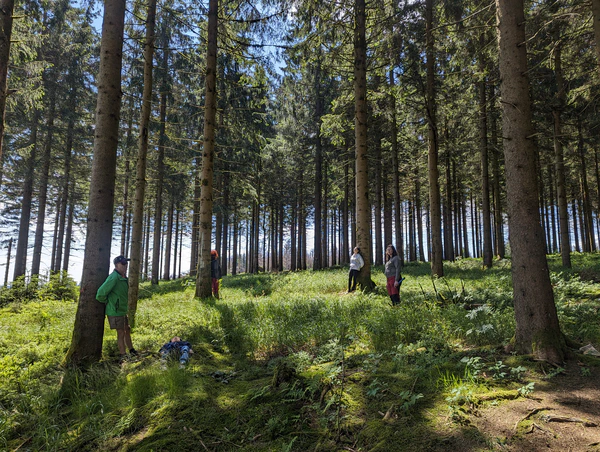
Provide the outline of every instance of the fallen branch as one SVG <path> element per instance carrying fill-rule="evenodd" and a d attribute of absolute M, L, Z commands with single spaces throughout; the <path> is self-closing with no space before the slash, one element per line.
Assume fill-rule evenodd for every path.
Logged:
<path fill-rule="evenodd" d="M 514 427 L 515 433 L 518 429 L 518 427 L 520 423 L 525 421 L 527 420 L 536 414 L 542 411 L 548 410 L 552 410 L 552 408 L 548 407 L 541 407 L 532 410 L 522 419 L 516 422 L 516 423 Z M 529 433 L 533 432 L 533 425 L 530 430 L 525 433 Z"/>
<path fill-rule="evenodd" d="M 557 416 L 546 415 L 541 417 L 543 421 L 550 422 L 562 422 L 566 423 L 567 422 L 580 423 L 586 427 L 596 427 L 599 425 L 593 422 L 578 418 L 556 415 Z"/>

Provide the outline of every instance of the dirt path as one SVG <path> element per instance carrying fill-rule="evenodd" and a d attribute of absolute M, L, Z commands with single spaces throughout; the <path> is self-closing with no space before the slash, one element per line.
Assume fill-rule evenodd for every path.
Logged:
<path fill-rule="evenodd" d="M 470 417 L 471 424 L 487 439 L 490 450 L 523 451 L 531 452 L 544 451 L 576 452 L 583 451 L 600 451 L 600 368 L 587 368 L 581 363 L 574 360 L 567 364 L 565 372 L 552 378 L 535 381 L 535 389 L 530 398 L 503 402 L 498 406 L 488 406 L 477 411 L 476 415 Z"/>

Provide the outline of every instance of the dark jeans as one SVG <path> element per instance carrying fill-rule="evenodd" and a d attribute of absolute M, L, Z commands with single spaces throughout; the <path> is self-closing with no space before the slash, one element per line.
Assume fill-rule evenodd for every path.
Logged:
<path fill-rule="evenodd" d="M 348 288 L 348 292 L 351 292 L 356 290 L 357 282 L 357 278 L 360 270 L 350 269 L 349 273 Z"/>

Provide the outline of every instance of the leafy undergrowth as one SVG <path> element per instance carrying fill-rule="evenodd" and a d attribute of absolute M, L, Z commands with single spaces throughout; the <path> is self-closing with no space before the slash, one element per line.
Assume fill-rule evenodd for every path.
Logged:
<path fill-rule="evenodd" d="M 535 394 L 536 382 L 553 372 L 526 358 L 501 352 L 514 333 L 509 262 L 499 261 L 492 270 L 482 270 L 478 261 L 467 259 L 445 265 L 446 277 L 432 282 L 426 264 L 409 264 L 405 270 L 401 307 L 391 308 L 383 291 L 384 279 L 378 268 L 372 275 L 378 287 L 373 294 L 344 294 L 347 270 L 235 276 L 223 279 L 222 300 L 194 300 L 193 281 L 183 280 L 142 287 L 134 344 L 142 352 L 140 358 L 118 365 L 115 332 L 105 331 L 104 360 L 86 371 L 59 367 L 68 346 L 76 307 L 72 302 L 42 299 L 9 303 L 0 313 L 0 450 L 272 451 L 339 450 L 399 451 L 418 450 L 493 450 L 485 433 L 471 427 L 470 418 L 480 408 Z M 597 270 L 584 254 L 573 260 L 584 270 L 552 273 L 562 328 L 573 340 L 600 345 L 597 289 L 590 275 Z M 175 334 L 193 343 L 195 352 L 186 368 L 161 367 L 156 351 Z"/>

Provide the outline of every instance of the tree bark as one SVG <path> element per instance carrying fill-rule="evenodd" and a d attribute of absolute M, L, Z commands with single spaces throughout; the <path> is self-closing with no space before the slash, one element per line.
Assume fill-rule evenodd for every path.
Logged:
<path fill-rule="evenodd" d="M 14 4 L 14 0 L 0 0 L 0 187 L 2 184 L 3 141 L 5 124 L 5 114 L 6 102 L 8 94 L 8 87 L 7 80 L 12 30 Z"/>
<path fill-rule="evenodd" d="M 136 165 L 136 185 L 133 212 L 129 274 L 128 307 L 129 322 L 131 327 L 135 327 L 140 278 L 142 266 L 141 267 L 144 221 L 144 206 L 146 183 L 146 174 L 150 118 L 152 109 L 153 69 L 153 62 L 155 35 L 156 9 L 156 0 L 150 0 L 148 4 L 144 48 L 144 83 L 142 97 L 142 107 L 140 121 L 138 144 L 138 153 Z"/>
<path fill-rule="evenodd" d="M 121 75 L 125 0 L 105 0 L 98 82 L 98 94 L 91 180 L 90 185 L 87 231 L 80 294 L 71 344 L 65 359 L 66 363 L 78 365 L 97 361 L 101 358 L 104 327 L 104 313 L 105 305 L 96 300 L 96 291 L 108 275 L 108 265 L 110 261 L 117 151 L 121 100 Z"/>
<path fill-rule="evenodd" d="M 47 82 L 47 88 L 49 92 L 49 104 L 48 111 L 47 132 L 42 159 L 41 170 L 39 177 L 38 206 L 38 213 L 36 223 L 36 227 L 32 260 L 32 266 L 31 275 L 39 275 L 44 236 L 44 229 L 45 223 L 48 185 L 51 160 L 51 153 L 53 144 L 56 96 L 56 87 L 53 82 Z M 46 74 L 46 81 L 49 74 Z"/>
<path fill-rule="evenodd" d="M 166 141 L 166 121 L 167 99 L 167 90 L 168 64 L 169 56 L 168 52 L 169 38 L 165 36 L 163 55 L 163 79 L 160 100 L 160 116 L 159 139 L 157 163 L 156 188 L 156 193 L 154 219 L 153 251 L 152 262 L 151 285 L 157 285 L 159 281 L 161 267 L 160 262 L 162 231 L 163 205 L 163 186 L 165 169 L 164 165 Z"/>
<path fill-rule="evenodd" d="M 398 156 L 399 150 L 397 135 L 398 131 L 396 105 L 396 100 L 394 72 L 392 68 L 389 73 L 390 82 L 390 97 L 389 108 L 391 116 L 391 138 L 393 186 L 393 199 L 395 218 L 395 242 L 398 253 L 403 265 L 404 261 L 404 250 L 402 220 L 403 220 L 402 211 L 402 207 L 400 195 L 399 166 Z"/>
<path fill-rule="evenodd" d="M 441 215 L 441 205 L 439 181 L 438 156 L 438 135 L 436 119 L 435 82 L 435 63 L 433 33 L 433 0 L 426 0 L 425 4 L 426 14 L 426 68 L 427 74 L 426 97 L 426 111 L 428 126 L 428 144 L 429 148 L 428 155 L 429 197 L 429 208 L 431 219 L 431 266 L 432 276 L 444 277 L 443 264 L 442 230 Z"/>
<path fill-rule="evenodd" d="M 480 136 L 481 170 L 482 184 L 482 211 L 483 233 L 483 266 L 487 268 L 491 268 L 493 264 L 492 240 L 491 225 L 489 177 L 488 154 L 488 133 L 487 110 L 486 69 L 486 62 L 482 54 L 479 58 L 479 65 L 482 79 L 479 82 L 479 106 L 480 124 L 479 122 Z M 485 35 L 483 32 L 480 37 L 480 44 L 479 48 L 483 50 L 485 46 Z"/>
<path fill-rule="evenodd" d="M 164 268 L 163 275 L 163 279 L 167 281 L 171 279 L 170 276 L 171 259 L 172 249 L 173 227 L 174 219 L 174 201 L 171 199 L 167 216 L 167 225 L 165 249 L 163 268 Z"/>
<path fill-rule="evenodd" d="M 209 0 L 207 57 L 206 62 L 204 136 L 202 162 L 200 209 L 199 227 L 200 231 L 200 242 L 198 260 L 198 267 L 195 296 L 201 298 L 206 298 L 212 295 L 211 283 L 210 260 L 212 229 L 213 189 L 213 170 L 215 149 L 216 107 L 217 94 L 216 89 L 217 51 L 218 0 Z"/>
<path fill-rule="evenodd" d="M 32 201 L 33 193 L 33 181 L 35 170 L 35 165 L 37 150 L 37 137 L 40 113 L 35 109 L 31 129 L 31 136 L 30 143 L 31 147 L 30 154 L 26 161 L 27 168 L 23 186 L 21 205 L 21 211 L 17 244 L 14 271 L 14 279 L 25 275 L 26 271 L 27 255 Z"/>
<path fill-rule="evenodd" d="M 366 43 L 366 23 L 365 0 L 355 0 L 354 47 L 354 84 L 355 106 L 355 141 L 356 163 L 356 213 L 357 221 L 356 230 L 357 240 L 356 245 L 360 248 L 364 261 L 364 265 L 359 273 L 358 282 L 361 288 L 368 291 L 372 290 L 375 285 L 371 279 L 371 257 L 372 253 L 371 224 L 371 207 L 369 203 L 368 192 L 369 183 L 368 178 L 367 127 Z"/>
<path fill-rule="evenodd" d="M 314 89 L 316 98 L 315 105 L 315 115 L 314 120 L 316 125 L 315 136 L 315 165 L 314 196 L 314 245 L 313 270 L 318 270 L 323 268 L 323 260 L 322 251 L 323 247 L 322 216 L 322 184 L 323 178 L 322 163 L 323 159 L 322 154 L 322 144 L 320 132 L 320 127 L 322 111 L 322 101 L 320 89 L 321 75 L 320 61 L 316 65 L 315 74 Z"/>
<path fill-rule="evenodd" d="M 533 354 L 538 358 L 558 364 L 564 360 L 565 342 L 560 330 L 545 253 L 539 210 L 535 162 L 535 150 L 529 92 L 523 0 L 496 0 L 501 84 L 501 96 L 503 108 L 503 129 L 511 251 L 514 306 L 516 323 L 515 348 L 520 353 Z"/>
<path fill-rule="evenodd" d="M 493 182 L 494 204 L 494 218 L 496 235 L 495 239 L 496 247 L 496 253 L 500 258 L 504 259 L 505 255 L 504 230 L 504 224 L 502 210 L 501 185 L 500 178 L 500 151 L 498 147 L 497 126 L 496 116 L 493 111 L 490 117 L 490 122 L 492 146 L 492 160 Z M 493 85 L 490 89 L 490 99 L 495 99 L 495 91 Z"/>
<path fill-rule="evenodd" d="M 591 0 L 591 5 L 593 20 L 593 25 L 595 40 L 596 45 L 595 46 L 599 67 L 600 65 L 600 0 Z"/>
<path fill-rule="evenodd" d="M 6 287 L 8 286 L 9 271 L 13 242 L 13 238 L 11 237 L 9 241 L 9 243 L 7 253 L 7 258 L 4 282 L 3 286 Z"/>

